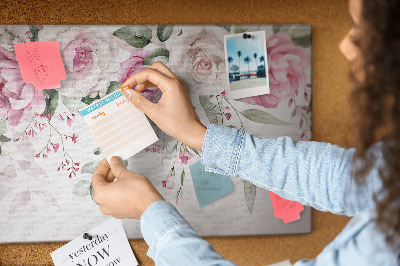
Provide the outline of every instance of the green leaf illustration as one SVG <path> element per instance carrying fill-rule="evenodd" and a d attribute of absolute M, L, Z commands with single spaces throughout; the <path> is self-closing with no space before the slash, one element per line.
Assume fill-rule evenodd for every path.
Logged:
<path fill-rule="evenodd" d="M 93 174 L 98 165 L 101 161 L 102 160 L 96 160 L 92 161 L 84 165 L 81 170 L 81 173 L 86 173 Z"/>
<path fill-rule="evenodd" d="M 247 206 L 250 213 L 251 214 L 253 210 L 255 198 L 256 196 L 256 186 L 250 182 L 245 180 L 244 183 L 244 192 Z"/>
<path fill-rule="evenodd" d="M 298 37 L 292 37 L 292 39 L 293 43 L 297 46 L 308 47 L 311 45 L 311 39 L 312 41 L 311 35 L 304 35 L 306 36 Z"/>
<path fill-rule="evenodd" d="M 180 176 L 181 182 L 182 187 L 183 185 L 183 184 L 185 176 L 185 171 L 183 170 L 181 174 L 181 178 Z"/>
<path fill-rule="evenodd" d="M 256 109 L 250 109 L 248 110 L 242 111 L 241 114 L 248 119 L 255 122 L 260 123 L 266 124 L 283 125 L 291 125 L 291 123 L 286 122 L 279 119 L 270 114 L 260 110 Z"/>
<path fill-rule="evenodd" d="M 11 141 L 11 138 L 9 138 L 3 135 L 0 135 L 0 142 L 7 142 Z"/>
<path fill-rule="evenodd" d="M 234 29 L 234 33 L 242 33 L 247 31 L 248 29 L 248 27 L 239 26 L 235 26 Z"/>
<path fill-rule="evenodd" d="M 216 26 L 226 29 L 229 33 L 231 29 L 231 25 L 228 25 L 224 24 L 222 25 L 216 25 Z"/>
<path fill-rule="evenodd" d="M 181 29 L 178 35 L 179 37 L 182 33 L 182 29 Z"/>
<path fill-rule="evenodd" d="M 48 114 L 53 115 L 58 105 L 59 97 L 59 95 L 57 91 L 53 89 L 49 89 L 51 90 L 45 90 L 46 100 L 46 107 L 44 111 L 45 114 Z"/>
<path fill-rule="evenodd" d="M 83 99 L 81 98 L 73 97 L 69 97 L 64 95 L 60 95 L 60 98 L 63 104 L 72 112 L 76 112 L 86 107 L 87 105 L 81 101 Z"/>
<path fill-rule="evenodd" d="M 308 105 L 309 108 L 306 113 L 307 114 L 309 114 L 311 112 L 312 108 L 312 96 L 309 103 L 309 107 Z"/>
<path fill-rule="evenodd" d="M 0 134 L 2 134 L 6 132 L 7 126 L 7 121 L 8 120 L 4 119 L 0 121 Z"/>
<path fill-rule="evenodd" d="M 273 32 L 274 34 L 280 32 L 288 32 L 291 26 L 289 25 L 273 25 Z"/>
<path fill-rule="evenodd" d="M 32 36 L 30 40 L 32 42 L 34 42 L 38 40 L 38 35 L 39 29 L 35 26 L 34 25 L 30 27 L 30 31 L 32 34 Z"/>
<path fill-rule="evenodd" d="M 129 26 L 123 27 L 114 32 L 113 35 L 125 41 L 130 45 L 136 48 L 142 48 L 146 46 L 151 42 L 152 36 L 152 32 L 150 28 L 148 26 L 144 25 L 140 25 L 136 26 Z"/>
<path fill-rule="evenodd" d="M 98 155 L 102 152 L 100 147 L 98 147 L 98 148 L 94 150 L 94 154 L 97 155 Z"/>
<path fill-rule="evenodd" d="M 176 150 L 177 148 L 178 142 L 177 145 L 176 143 L 172 149 L 172 151 Z"/>
<path fill-rule="evenodd" d="M 86 180 L 81 180 L 75 185 L 72 191 L 73 194 L 78 197 L 83 197 L 87 196 L 90 192 L 90 190 L 91 182 Z"/>
<path fill-rule="evenodd" d="M 173 25 L 159 25 L 157 28 L 157 35 L 160 41 L 163 42 L 164 42 L 169 39 L 172 34 L 173 30 Z"/>
<path fill-rule="evenodd" d="M 308 47 L 311 45 L 312 41 L 311 32 L 311 28 L 307 27 L 295 27 L 288 25 L 273 25 L 273 32 L 275 33 L 282 32 L 286 32 L 291 36 L 293 43 L 297 46 Z"/>
<path fill-rule="evenodd" d="M 100 205 L 94 200 L 94 190 L 92 185 L 91 183 L 89 189 L 91 197 L 91 198 L 96 205 Z"/>
<path fill-rule="evenodd" d="M 170 53 L 168 49 L 162 48 L 158 48 L 156 49 L 155 49 L 148 54 L 142 63 L 142 65 L 151 65 L 158 61 L 160 61 L 165 64 L 167 64 L 169 61 L 169 55 Z"/>
<path fill-rule="evenodd" d="M 216 110 L 215 109 L 215 104 L 211 103 L 207 96 L 201 95 L 200 94 L 199 99 L 200 103 L 206 113 L 208 120 L 211 121 L 215 119 L 218 115 Z"/>
<path fill-rule="evenodd" d="M 99 95 L 95 96 L 97 97 L 91 98 L 88 96 L 83 97 L 81 100 L 84 104 L 89 105 L 94 101 L 101 98 L 100 97 Z"/>
<path fill-rule="evenodd" d="M 0 176 L 4 176 L 4 174 L 0 172 Z"/>
<path fill-rule="evenodd" d="M 119 82 L 115 81 L 110 81 L 110 84 L 106 93 L 108 95 L 120 89 L 121 85 Z"/>

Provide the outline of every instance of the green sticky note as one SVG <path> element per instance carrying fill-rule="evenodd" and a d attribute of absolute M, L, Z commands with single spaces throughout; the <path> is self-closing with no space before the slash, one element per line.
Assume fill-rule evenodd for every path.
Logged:
<path fill-rule="evenodd" d="M 219 174 L 205 171 L 205 167 L 199 161 L 189 166 L 195 190 L 200 209 L 214 201 L 231 192 L 233 188 L 231 180 L 229 176 Z"/>

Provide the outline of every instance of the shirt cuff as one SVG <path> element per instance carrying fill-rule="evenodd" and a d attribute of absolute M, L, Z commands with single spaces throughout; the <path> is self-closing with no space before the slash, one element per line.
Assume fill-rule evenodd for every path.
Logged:
<path fill-rule="evenodd" d="M 207 128 L 206 134 L 203 142 L 201 163 L 205 166 L 205 170 L 208 171 L 231 176 L 235 176 L 238 168 L 240 155 L 243 148 L 244 131 L 239 130 L 210 123 Z"/>
<path fill-rule="evenodd" d="M 162 200 L 152 203 L 145 211 L 141 216 L 140 223 L 141 231 L 145 241 L 149 245 L 149 249 L 147 255 L 154 260 L 157 255 L 157 246 L 161 238 L 168 232 L 172 230 L 176 230 L 182 227 L 191 228 L 187 222 L 179 213 L 176 208 L 166 201 Z"/>

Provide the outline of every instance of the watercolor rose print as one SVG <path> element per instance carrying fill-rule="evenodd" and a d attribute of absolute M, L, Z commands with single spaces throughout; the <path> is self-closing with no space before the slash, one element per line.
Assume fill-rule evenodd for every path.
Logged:
<path fill-rule="evenodd" d="M 271 93 L 232 101 L 227 99 L 224 46 L 223 35 L 248 31 L 252 28 L 231 25 L 187 26 L 159 25 L 113 26 L 113 30 L 105 30 L 100 27 L 80 26 L 0 26 L 0 158 L 1 162 L 0 177 L 14 172 L 23 176 L 35 172 L 45 173 L 44 168 L 58 178 L 64 178 L 72 182 L 70 193 L 77 197 L 94 196 L 89 178 L 101 160 L 101 151 L 98 147 L 88 151 L 81 146 L 91 139 L 78 111 L 97 100 L 119 89 L 120 85 L 133 74 L 142 71 L 157 61 L 163 62 L 187 83 L 197 112 L 202 120 L 244 130 L 267 125 L 291 129 L 299 140 L 311 140 L 311 98 L 310 63 L 311 31 L 298 31 L 294 28 L 281 26 L 270 26 L 266 30 L 268 71 Z M 32 84 L 23 82 L 13 47 L 17 42 L 60 41 L 60 49 L 67 75 L 58 89 L 40 91 L 35 89 Z M 188 188 L 185 178 L 189 172 L 189 165 L 201 159 L 200 153 L 166 135 L 152 124 L 160 140 L 145 149 L 144 154 L 151 156 L 154 166 L 165 170 L 153 183 L 171 196 L 176 205 L 185 200 L 184 190 Z M 251 214 L 257 190 L 251 184 L 244 183 L 244 192 L 246 203 Z M 158 102 L 163 94 L 158 88 L 146 88 L 142 93 L 150 102 Z M 24 193 L 16 195 L 16 200 L 48 196 L 40 192 L 27 189 Z M 12 156 L 17 147 L 31 147 L 20 150 L 24 157 L 24 163 Z M 4 179 L 0 179 L 0 187 L 9 186 Z M 277 110 L 289 114 L 279 116 Z"/>

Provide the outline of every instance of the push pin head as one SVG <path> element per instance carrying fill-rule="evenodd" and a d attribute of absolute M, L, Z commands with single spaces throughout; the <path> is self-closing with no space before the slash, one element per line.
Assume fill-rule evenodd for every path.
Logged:
<path fill-rule="evenodd" d="M 250 40 L 251 36 L 252 35 L 244 33 L 243 36 L 244 39 L 248 39 L 249 38 Z"/>
<path fill-rule="evenodd" d="M 92 240 L 93 237 L 89 234 L 88 233 L 84 233 L 83 236 L 84 239 Z"/>

